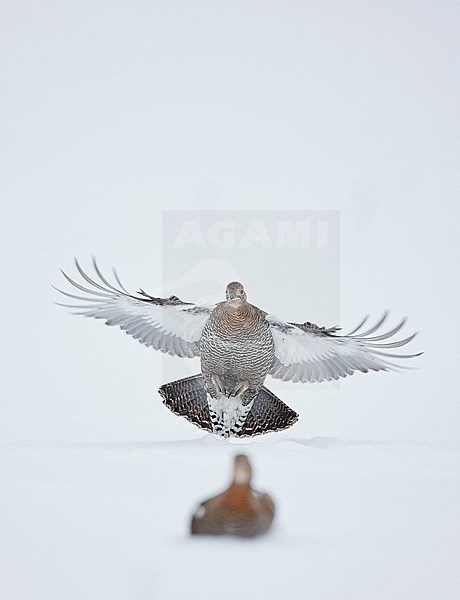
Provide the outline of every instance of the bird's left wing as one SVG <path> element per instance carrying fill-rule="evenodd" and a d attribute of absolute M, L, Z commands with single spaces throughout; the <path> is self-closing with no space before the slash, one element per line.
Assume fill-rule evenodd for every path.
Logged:
<path fill-rule="evenodd" d="M 403 319 L 395 328 L 378 335 L 374 335 L 389 315 L 386 311 L 378 323 L 365 332 L 359 332 L 367 320 L 367 316 L 351 333 L 342 336 L 337 334 L 339 327 L 325 328 L 307 322 L 302 324 L 284 322 L 271 315 L 267 315 L 275 345 L 275 358 L 269 375 L 284 381 L 303 382 L 320 382 L 327 380 L 337 379 L 351 375 L 356 371 L 362 372 L 399 369 L 405 368 L 393 362 L 399 359 L 412 358 L 421 354 L 395 354 L 387 351 L 403 346 L 411 341 L 416 334 L 398 341 L 387 341 L 403 327 L 407 319 Z"/>
<path fill-rule="evenodd" d="M 164 299 L 151 296 L 142 290 L 133 296 L 122 285 L 115 271 L 114 274 L 118 287 L 111 284 L 102 274 L 93 257 L 93 265 L 98 281 L 89 277 L 75 259 L 77 269 L 83 283 L 73 280 L 63 270 L 62 273 L 68 282 L 86 295 L 78 296 L 61 290 L 57 290 L 73 300 L 83 301 L 83 304 L 59 304 L 63 306 L 75 309 L 74 314 L 103 319 L 107 325 L 118 326 L 127 333 L 145 345 L 169 354 L 182 357 L 194 357 L 200 354 L 199 343 L 203 329 L 211 314 L 213 308 L 185 302 L 174 296 Z"/>

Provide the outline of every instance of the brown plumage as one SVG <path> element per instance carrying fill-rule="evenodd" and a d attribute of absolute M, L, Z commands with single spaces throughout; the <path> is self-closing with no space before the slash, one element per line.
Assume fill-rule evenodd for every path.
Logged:
<path fill-rule="evenodd" d="M 269 530 L 274 518 L 275 509 L 273 501 L 268 494 L 255 491 L 251 486 L 252 469 L 247 456 L 242 454 L 235 457 L 233 479 L 228 489 L 221 494 L 201 503 L 193 516 L 191 524 L 191 533 L 205 535 L 223 535 L 243 537 L 253 537 L 264 534 Z"/>
<path fill-rule="evenodd" d="M 247 302 L 243 285 L 237 282 L 232 282 L 227 286 L 226 293 L 227 301 L 217 304 L 203 330 L 200 343 L 201 365 L 206 387 L 212 398 L 216 399 L 223 394 L 227 398 L 237 397 L 242 405 L 247 406 L 257 395 L 274 360 L 274 344 L 265 312 Z"/>
<path fill-rule="evenodd" d="M 236 435 L 241 430 L 268 373 L 273 363 L 275 354 L 274 343 L 266 313 L 257 307 L 247 302 L 245 290 L 240 282 L 231 282 L 226 289 L 226 301 L 218 303 L 212 312 L 203 330 L 200 342 L 201 370 L 203 375 L 206 389 L 209 395 L 209 408 L 214 431 L 224 436 Z"/>

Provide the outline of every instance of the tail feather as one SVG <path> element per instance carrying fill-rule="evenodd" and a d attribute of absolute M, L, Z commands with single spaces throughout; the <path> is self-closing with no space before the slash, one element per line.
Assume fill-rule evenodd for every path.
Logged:
<path fill-rule="evenodd" d="M 239 437 L 250 437 L 271 432 L 281 431 L 290 427 L 297 422 L 299 415 L 265 387 L 262 387 L 245 421 L 243 426 L 236 435 Z"/>
<path fill-rule="evenodd" d="M 159 392 L 163 399 L 163 403 L 176 415 L 184 417 L 193 424 L 209 432 L 219 434 L 213 423 L 208 403 L 207 392 L 202 375 L 198 374 L 190 377 L 167 383 L 160 387 Z M 270 432 L 280 431 L 291 427 L 298 419 L 298 414 L 289 407 L 270 391 L 266 388 L 262 387 L 239 431 L 233 431 L 233 435 L 237 437 L 250 437 Z"/>
<path fill-rule="evenodd" d="M 163 399 L 163 403 L 176 415 L 184 417 L 193 424 L 209 432 L 213 432 L 210 414 L 207 399 L 207 393 L 202 375 L 198 374 L 190 377 L 167 383 L 160 387 L 159 392 Z"/>

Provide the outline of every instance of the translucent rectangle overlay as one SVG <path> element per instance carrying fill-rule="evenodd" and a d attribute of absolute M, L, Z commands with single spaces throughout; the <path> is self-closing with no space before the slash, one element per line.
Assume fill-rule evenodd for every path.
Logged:
<path fill-rule="evenodd" d="M 162 266 L 163 288 L 165 295 L 175 295 L 183 300 L 200 304 L 213 304 L 225 300 L 225 287 L 231 281 L 240 281 L 244 285 L 249 302 L 285 321 L 298 322 L 310 321 L 322 325 L 332 326 L 339 323 L 340 289 L 340 211 L 272 211 L 170 210 L 162 212 Z M 162 361 L 163 382 L 171 381 L 200 372 L 199 359 L 184 359 L 180 365 L 177 360 L 165 355 Z M 284 390 L 306 392 L 305 385 L 284 382 L 267 377 L 266 384 L 275 394 Z M 325 383 L 315 387 L 315 391 L 332 388 L 330 384 Z"/>

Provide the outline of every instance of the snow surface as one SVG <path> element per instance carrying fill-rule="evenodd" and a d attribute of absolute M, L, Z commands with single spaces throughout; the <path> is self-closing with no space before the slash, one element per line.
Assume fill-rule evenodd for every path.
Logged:
<path fill-rule="evenodd" d="M 209 598 L 294 598 L 399 600 L 452 599 L 460 597 L 460 519 L 459 488 L 460 446 L 396 442 L 346 441 L 321 437 L 307 439 L 270 434 L 251 442 L 228 443 L 207 435 L 190 439 L 145 442 L 67 443 L 2 447 L 1 531 L 8 550 L 2 555 L 1 588 L 7 600 L 101 600 Z M 255 468 L 255 488 L 272 493 L 278 509 L 273 529 L 266 537 L 255 540 L 192 538 L 188 533 L 190 517 L 198 502 L 221 490 L 229 481 L 233 454 L 247 451 Z"/>

